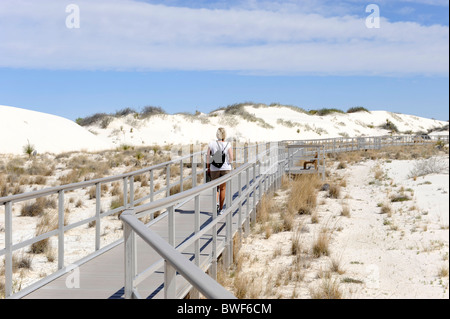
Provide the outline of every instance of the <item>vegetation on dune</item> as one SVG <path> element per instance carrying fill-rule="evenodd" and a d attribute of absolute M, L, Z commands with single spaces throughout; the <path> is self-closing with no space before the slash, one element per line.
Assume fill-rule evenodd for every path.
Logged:
<path fill-rule="evenodd" d="M 353 107 L 348 109 L 347 112 L 348 113 L 365 112 L 371 113 L 369 112 L 371 111 L 369 111 L 365 108 L 361 106 L 356 106 L 358 107 Z"/>
<path fill-rule="evenodd" d="M 102 128 L 106 128 L 112 120 L 112 119 L 134 114 L 134 117 L 142 119 L 147 118 L 154 115 L 161 114 L 167 114 L 164 109 L 160 107 L 152 106 L 146 106 L 139 112 L 134 109 L 129 107 L 119 110 L 114 113 L 96 113 L 90 116 L 82 118 L 81 117 L 76 119 L 75 122 L 81 126 L 86 126 L 91 125 L 95 123 L 100 123 Z"/>

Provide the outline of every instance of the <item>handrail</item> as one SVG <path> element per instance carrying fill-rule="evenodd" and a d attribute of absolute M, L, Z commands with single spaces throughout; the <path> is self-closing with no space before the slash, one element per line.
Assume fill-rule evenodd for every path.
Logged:
<path fill-rule="evenodd" d="M 162 265 L 163 260 L 159 260 L 139 274 L 135 273 L 136 261 L 133 232 L 137 233 L 158 252 L 171 266 L 165 265 L 164 289 L 166 298 L 175 298 L 175 271 L 180 272 L 190 283 L 207 297 L 214 298 L 221 297 L 208 292 L 211 278 L 207 281 L 200 279 L 205 276 L 199 267 L 199 257 L 200 253 L 199 242 L 202 236 L 212 231 L 212 252 L 211 263 L 215 265 L 218 257 L 217 242 L 217 235 L 218 223 L 224 221 L 226 226 L 226 231 L 224 244 L 225 254 L 229 264 L 232 253 L 232 231 L 231 227 L 232 213 L 239 211 L 238 229 L 244 223 L 249 224 L 248 220 L 251 212 L 248 205 L 250 197 L 254 198 L 251 209 L 253 213 L 262 195 L 262 186 L 268 183 L 273 184 L 277 179 L 281 179 L 278 158 L 278 145 L 274 145 L 269 150 L 265 149 L 256 155 L 253 161 L 242 165 L 228 174 L 206 184 L 197 186 L 187 191 L 134 208 L 122 213 L 121 219 L 124 223 L 125 249 L 125 298 L 141 297 L 136 286 Z M 195 234 L 176 248 L 174 236 L 173 206 L 180 202 L 195 198 L 197 203 L 200 194 L 212 190 L 212 221 L 200 229 L 198 217 L 199 213 L 199 206 L 195 208 L 196 228 Z M 184 273 L 179 269 L 180 265 L 173 261 L 167 261 L 163 252 L 165 248 L 158 246 L 160 244 L 154 242 L 150 243 L 148 237 L 159 238 L 156 234 L 136 219 L 142 214 L 147 214 L 155 210 L 159 210 L 167 208 L 169 223 L 169 242 L 164 241 L 164 245 L 171 247 L 172 252 L 187 263 L 186 257 L 182 256 L 183 250 L 193 244 L 197 247 L 195 253 L 196 265 L 190 262 L 189 270 L 196 268 L 195 272 Z M 216 186 L 227 183 L 227 197 L 225 213 L 218 217 L 215 210 L 215 196 Z M 233 201 L 231 194 L 231 181 L 238 176 L 239 190 L 239 196 Z M 244 173 L 248 176 L 251 168 L 253 172 L 253 177 L 251 181 L 247 178 L 246 189 L 242 191 L 240 183 Z M 265 161 L 263 156 L 268 154 L 271 162 L 264 171 L 260 171 Z M 245 216 L 242 216 L 241 208 L 244 198 L 246 198 L 248 208 Z M 216 275 L 216 265 L 211 272 L 214 279 Z M 255 191 L 259 187 L 259 194 L 258 199 Z M 217 283 L 213 280 L 215 288 Z M 139 225 L 139 230 L 135 228 Z M 228 297 L 233 296 L 228 293 Z M 199 271 L 202 275 L 198 275 Z"/>
<path fill-rule="evenodd" d="M 134 230 L 136 233 L 160 255 L 174 268 L 179 272 L 196 288 L 207 298 L 218 299 L 236 299 L 236 297 L 191 262 L 163 239 L 155 233 L 148 230 L 148 228 L 136 218 L 132 210 L 128 210 L 121 214 L 122 221 Z"/>
<path fill-rule="evenodd" d="M 135 207 L 134 210 L 136 214 L 146 211 L 152 211 L 156 209 L 160 209 L 162 207 L 166 207 L 171 204 L 175 204 L 211 188 L 216 187 L 226 182 L 236 175 L 242 171 L 247 169 L 252 166 L 251 162 L 246 164 L 242 165 L 230 174 L 225 175 L 219 178 L 209 182 L 205 184 L 200 185 L 185 191 L 173 195 L 169 197 L 162 198 L 153 202 Z"/>
<path fill-rule="evenodd" d="M 160 169 L 172 164 L 176 164 L 182 160 L 192 157 L 201 156 L 205 153 L 203 151 L 177 158 L 172 160 L 134 171 L 126 173 L 105 177 L 69 184 L 46 188 L 39 190 L 4 197 L 0 197 L 0 206 L 8 202 L 17 202 L 44 196 L 54 194 L 60 191 L 69 191 L 81 188 L 85 188 L 100 183 L 106 183 L 111 182 L 138 175 L 144 174 L 152 170 Z"/>

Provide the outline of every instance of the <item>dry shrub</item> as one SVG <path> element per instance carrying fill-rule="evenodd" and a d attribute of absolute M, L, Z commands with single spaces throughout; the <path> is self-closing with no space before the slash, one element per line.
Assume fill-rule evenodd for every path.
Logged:
<path fill-rule="evenodd" d="M 295 256 L 300 254 L 301 252 L 300 232 L 300 231 L 298 228 L 292 235 L 291 250 L 291 254 Z"/>
<path fill-rule="evenodd" d="M 285 212 L 281 214 L 282 222 L 282 230 L 285 231 L 290 231 L 293 229 L 294 225 L 294 214 L 292 214 L 288 212 Z"/>
<path fill-rule="evenodd" d="M 265 224 L 265 223 L 269 221 L 270 217 L 270 212 L 271 214 L 274 205 L 273 198 L 273 197 L 266 194 L 262 196 L 262 198 L 259 205 L 257 210 L 256 219 L 257 223 Z"/>
<path fill-rule="evenodd" d="M 388 204 L 382 204 L 381 207 L 381 212 L 379 213 L 383 214 L 387 214 L 390 217 L 392 214 L 392 207 Z"/>
<path fill-rule="evenodd" d="M 322 256 L 322 255 L 327 256 L 329 255 L 329 243 L 330 239 L 329 235 L 325 229 L 322 229 L 312 246 L 312 253 L 314 257 L 318 258 Z"/>
<path fill-rule="evenodd" d="M 170 188 L 170 195 L 173 195 L 179 193 L 181 190 L 180 184 L 177 184 Z M 185 191 L 192 188 L 192 180 L 188 180 L 183 183 L 183 191 Z"/>
<path fill-rule="evenodd" d="M 47 182 L 47 178 L 43 176 L 39 175 L 34 178 L 34 184 L 41 185 L 46 185 Z"/>
<path fill-rule="evenodd" d="M 281 181 L 281 189 L 283 190 L 287 190 L 290 186 L 290 180 L 289 178 L 286 174 L 282 176 Z"/>
<path fill-rule="evenodd" d="M 341 161 L 341 163 L 340 161 L 337 167 L 337 169 L 345 169 L 347 166 L 345 162 Z"/>
<path fill-rule="evenodd" d="M 326 279 L 322 279 L 320 286 L 315 288 L 310 288 L 310 294 L 312 299 L 341 299 L 343 298 L 343 294 L 339 286 L 338 280 L 334 280 L 330 278 L 324 278 Z"/>
<path fill-rule="evenodd" d="M 110 192 L 112 196 L 116 196 L 121 194 L 123 192 L 123 188 L 121 187 L 119 182 L 113 182 L 112 184 L 112 188 Z"/>
<path fill-rule="evenodd" d="M 49 161 L 43 161 L 33 160 L 32 164 L 26 169 L 26 173 L 30 175 L 41 176 L 50 176 L 52 175 L 55 168 L 55 165 L 53 164 Z"/>
<path fill-rule="evenodd" d="M 288 200 L 287 206 L 289 213 L 294 214 L 311 214 L 315 208 L 317 204 L 317 195 L 318 189 L 320 185 L 320 180 L 318 175 L 303 175 L 296 177 L 292 184 L 291 191 Z"/>
<path fill-rule="evenodd" d="M 249 277 L 246 276 L 240 273 L 238 273 L 235 277 L 233 282 L 233 286 L 234 294 L 238 299 L 242 299 L 246 298 L 248 294 L 248 290 L 250 282 L 249 281 Z"/>
<path fill-rule="evenodd" d="M 56 201 L 45 197 L 41 197 L 36 199 L 33 203 L 25 203 L 22 207 L 21 212 L 21 216 L 35 217 L 36 216 L 42 215 L 45 209 L 50 208 L 56 208 Z"/>
<path fill-rule="evenodd" d="M 58 228 L 58 214 L 54 212 L 49 212 L 41 216 L 37 225 L 35 235 L 38 236 L 49 232 Z M 30 252 L 34 254 L 38 254 L 45 253 L 48 255 L 52 254 L 49 238 L 47 238 L 32 244 Z"/>
<path fill-rule="evenodd" d="M 416 162 L 413 168 L 408 174 L 408 178 L 411 178 L 420 176 L 424 176 L 430 174 L 448 174 L 449 168 L 448 160 L 443 159 L 434 157 Z"/>
<path fill-rule="evenodd" d="M 377 180 L 382 180 L 382 179 L 384 175 L 384 171 L 379 167 L 378 166 L 375 170 L 374 174 L 374 178 Z"/>
<path fill-rule="evenodd" d="M 0 197 L 4 197 L 8 195 L 8 189 L 6 181 L 6 178 L 2 175 L 0 175 Z"/>
<path fill-rule="evenodd" d="M 350 209 L 348 205 L 349 204 L 343 204 L 341 212 L 341 216 L 350 217 Z"/>
<path fill-rule="evenodd" d="M 59 177 L 58 180 L 60 183 L 60 185 L 65 185 L 73 183 L 80 182 L 81 180 L 81 174 L 75 169 L 71 169 L 68 173 Z"/>
<path fill-rule="evenodd" d="M 13 268 L 13 272 L 15 272 L 21 269 L 31 269 L 32 259 L 32 257 L 22 251 L 22 252 L 17 253 L 13 254 L 12 258 Z"/>
<path fill-rule="evenodd" d="M 329 190 L 328 197 L 338 199 L 340 195 L 340 186 L 338 185 L 333 185 L 335 184 L 331 185 L 330 184 Z"/>

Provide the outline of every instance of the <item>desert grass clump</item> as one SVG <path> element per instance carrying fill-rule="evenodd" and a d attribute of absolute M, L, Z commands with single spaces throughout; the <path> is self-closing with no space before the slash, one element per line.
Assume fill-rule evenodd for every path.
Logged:
<path fill-rule="evenodd" d="M 313 244 L 312 249 L 312 255 L 316 258 L 318 258 L 322 256 L 328 256 L 330 252 L 329 251 L 329 245 L 330 239 L 329 234 L 328 234 L 326 229 L 322 229 Z"/>
<path fill-rule="evenodd" d="M 8 189 L 6 181 L 6 178 L 2 175 L 0 175 L 0 197 L 4 197 L 8 195 Z"/>
<path fill-rule="evenodd" d="M 379 205 L 381 209 L 380 213 L 383 214 L 387 214 L 390 218 L 392 215 L 392 207 L 388 204 L 382 203 L 384 204 L 379 204 Z"/>
<path fill-rule="evenodd" d="M 331 184 L 328 191 L 328 197 L 331 198 L 338 199 L 340 195 L 340 187 L 339 185 Z"/>
<path fill-rule="evenodd" d="M 337 167 L 337 169 L 345 169 L 347 166 L 345 162 L 341 161 L 341 163 L 340 161 Z"/>
<path fill-rule="evenodd" d="M 331 258 L 330 265 L 330 271 L 337 273 L 341 275 L 345 273 L 345 271 L 342 267 L 341 264 L 341 260 L 338 258 Z"/>
<path fill-rule="evenodd" d="M 35 235 L 38 236 L 49 232 L 58 228 L 58 217 L 57 213 L 50 212 L 45 214 L 40 218 L 36 228 L 36 231 Z M 47 255 L 49 259 L 53 259 L 53 253 L 51 247 L 49 237 L 42 240 L 32 244 L 31 246 L 30 253 L 37 254 L 41 254 L 43 253 Z"/>
<path fill-rule="evenodd" d="M 288 176 L 286 174 L 282 176 L 281 181 L 281 188 L 282 190 L 286 190 L 290 187 L 291 183 L 291 182 Z"/>
<path fill-rule="evenodd" d="M 174 195 L 181 192 L 181 185 L 179 184 L 177 184 L 170 188 L 170 195 Z M 188 180 L 183 183 L 183 191 L 185 191 L 192 188 L 192 181 L 190 180 Z"/>
<path fill-rule="evenodd" d="M 38 198 L 33 202 L 31 203 L 25 203 L 22 207 L 21 212 L 21 216 L 34 217 L 42 215 L 45 209 L 52 208 L 56 208 L 56 201 L 48 198 L 42 197 Z"/>
<path fill-rule="evenodd" d="M 397 194 L 399 195 L 395 195 L 391 197 L 391 202 L 400 202 L 407 201 L 411 200 L 411 198 L 404 194 Z"/>
<path fill-rule="evenodd" d="M 312 299 L 341 299 L 343 298 L 343 294 L 340 288 L 337 280 L 333 280 L 332 278 L 323 278 L 319 286 L 320 287 L 310 288 L 310 294 Z"/>
<path fill-rule="evenodd" d="M 384 171 L 379 167 L 376 167 L 374 173 L 374 178 L 377 180 L 381 181 L 384 175 Z"/>
<path fill-rule="evenodd" d="M 240 273 L 238 273 L 235 277 L 233 283 L 233 288 L 234 294 L 238 299 L 242 299 L 246 298 L 249 292 L 249 285 L 250 287 L 249 277 L 246 276 Z"/>
<path fill-rule="evenodd" d="M 296 178 L 292 183 L 291 191 L 288 200 L 287 208 L 290 213 L 295 215 L 296 214 L 302 215 L 306 214 L 311 215 L 317 205 L 317 197 L 318 189 L 320 186 L 320 178 L 316 175 L 303 175 Z"/>
<path fill-rule="evenodd" d="M 345 204 L 343 206 L 342 205 L 341 216 L 350 217 L 350 209 L 348 205 L 349 204 Z"/>
<path fill-rule="evenodd" d="M 32 258 L 30 255 L 26 254 L 23 252 L 19 253 L 13 254 L 12 260 L 13 264 L 13 272 L 15 272 L 19 270 L 20 269 L 31 269 L 32 262 Z"/>
<path fill-rule="evenodd" d="M 443 265 L 445 266 L 441 266 L 438 270 L 438 275 L 440 278 L 444 278 L 449 276 L 449 269 L 448 265 Z"/>
<path fill-rule="evenodd" d="M 291 254 L 295 256 L 299 255 L 301 252 L 301 247 L 300 234 L 300 230 L 298 229 L 292 234 L 291 245 Z"/>
<path fill-rule="evenodd" d="M 264 224 L 270 220 L 270 215 L 273 209 L 274 205 L 273 197 L 269 195 L 265 194 L 262 198 L 257 210 L 256 215 L 256 222 L 262 224 Z"/>

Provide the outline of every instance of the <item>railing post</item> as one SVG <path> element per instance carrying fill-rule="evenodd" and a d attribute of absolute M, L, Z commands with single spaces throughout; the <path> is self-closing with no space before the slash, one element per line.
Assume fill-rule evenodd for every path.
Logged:
<path fill-rule="evenodd" d="M 171 206 L 167 208 L 168 214 L 168 240 L 169 244 L 175 247 L 175 221 L 174 206 Z"/>
<path fill-rule="evenodd" d="M 130 299 L 133 297 L 134 283 L 134 279 L 136 275 L 136 252 L 135 233 L 131 227 L 124 221 L 124 239 L 125 257 L 124 255 L 125 280 L 124 295 L 125 299 Z"/>
<path fill-rule="evenodd" d="M 164 286 L 164 295 L 165 299 L 175 299 L 176 297 L 176 270 L 166 259 L 164 262 L 165 267 Z"/>
<path fill-rule="evenodd" d="M 225 237 L 225 242 L 224 259 L 225 267 L 228 268 L 232 263 L 232 211 L 228 211 L 227 216 L 226 217 L 226 223 L 225 228 L 226 232 Z M 231 207 L 232 203 L 232 187 L 231 178 L 230 180 L 225 183 L 227 183 L 226 190 L 226 203 L 227 211 Z"/>
<path fill-rule="evenodd" d="M 241 171 L 238 175 L 238 195 L 239 199 L 238 214 L 238 230 L 240 238 L 242 238 L 242 202 L 243 204 L 242 197 L 242 173 Z"/>
<path fill-rule="evenodd" d="M 166 197 L 169 197 L 170 195 L 170 165 L 169 163 L 166 167 Z"/>
<path fill-rule="evenodd" d="M 126 209 L 128 204 L 127 205 L 128 197 L 128 177 L 124 177 L 123 180 L 123 203 L 124 209 Z"/>
<path fill-rule="evenodd" d="M 64 266 L 64 190 L 60 190 L 58 193 L 58 270 L 62 269 Z"/>
<path fill-rule="evenodd" d="M 5 258 L 5 299 L 12 295 L 12 278 L 13 274 L 12 269 L 13 269 L 12 260 L 12 203 L 8 201 L 5 205 L 5 251 L 6 249 Z"/>
<path fill-rule="evenodd" d="M 164 266 L 165 270 L 164 275 L 164 293 L 165 299 L 174 299 L 176 296 L 176 269 L 169 263 L 165 259 Z M 175 234 L 175 221 L 174 206 L 170 206 L 168 209 L 168 243 L 175 248 L 176 244 L 175 239 L 176 239 Z"/>
<path fill-rule="evenodd" d="M 249 166 L 246 170 L 246 189 L 247 193 L 246 200 L 246 210 L 245 225 L 245 229 L 246 237 L 249 233 L 250 229 L 250 175 L 250 171 Z"/>
<path fill-rule="evenodd" d="M 257 205 L 256 198 L 256 190 L 257 186 L 256 181 L 256 160 L 253 164 L 253 201 L 252 216 L 251 220 L 254 221 L 256 221 L 256 203 Z M 261 186 L 260 184 L 259 186 Z"/>
<path fill-rule="evenodd" d="M 180 160 L 180 192 L 183 192 L 183 160 Z"/>
<path fill-rule="evenodd" d="M 217 226 L 213 226 L 212 231 L 212 246 L 211 250 L 212 258 L 210 271 L 210 275 L 215 281 L 217 278 Z M 213 222 L 217 217 L 217 200 L 216 187 L 212 187 L 212 216 Z"/>
<path fill-rule="evenodd" d="M 248 143 L 245 143 L 244 148 L 244 164 L 247 163 L 248 163 Z"/>
<path fill-rule="evenodd" d="M 194 162 L 194 158 L 192 158 L 192 168 L 191 172 L 192 178 L 192 187 L 196 187 L 197 185 L 197 164 L 198 163 Z"/>
<path fill-rule="evenodd" d="M 150 170 L 150 201 L 153 202 L 154 200 L 154 175 L 153 170 Z"/>
<path fill-rule="evenodd" d="M 128 207 L 127 205 L 127 208 L 134 207 L 134 176 L 130 176 L 129 178 L 130 188 L 130 202 Z"/>
<path fill-rule="evenodd" d="M 200 230 L 200 204 L 199 195 L 196 195 L 194 201 L 195 208 L 194 215 L 194 233 L 197 234 Z M 200 241 L 201 240 L 197 239 L 194 244 L 194 257 L 195 257 L 194 261 L 196 266 L 199 267 L 200 265 Z M 194 299 L 199 299 L 200 295 L 198 290 L 194 287 L 191 292 L 191 297 Z"/>
<path fill-rule="evenodd" d="M 96 215 L 95 213 L 96 218 L 96 222 L 95 227 L 96 227 L 95 244 L 95 249 L 96 251 L 100 249 L 100 235 L 101 237 L 100 230 L 101 230 L 100 225 L 101 221 L 100 223 L 101 199 L 101 184 L 97 182 L 96 187 Z"/>

